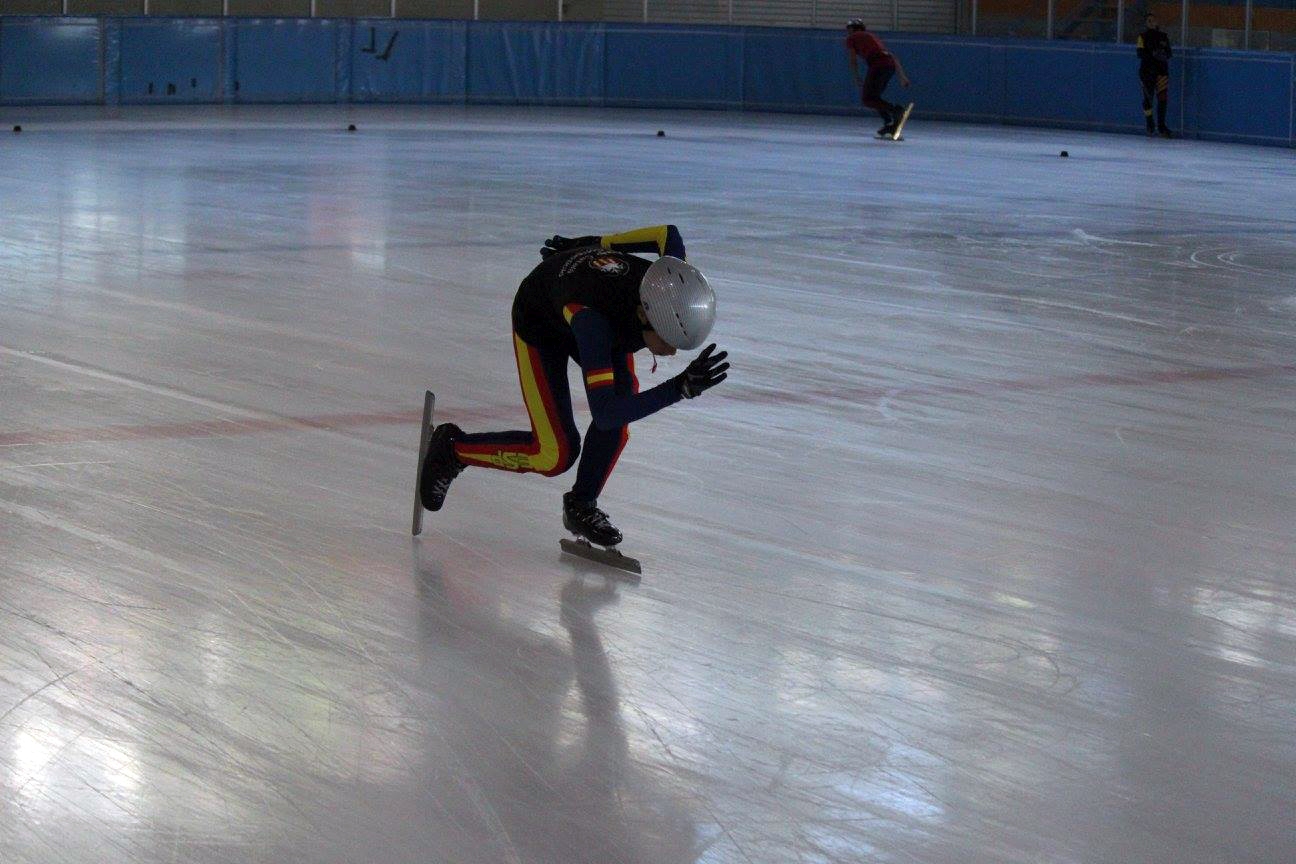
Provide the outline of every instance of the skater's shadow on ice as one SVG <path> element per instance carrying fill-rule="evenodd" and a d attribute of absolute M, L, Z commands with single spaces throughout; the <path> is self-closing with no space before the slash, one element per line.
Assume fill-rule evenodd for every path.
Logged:
<path fill-rule="evenodd" d="M 436 832 L 437 853 L 427 860 L 482 861 L 616 861 L 628 864 L 678 864 L 695 861 L 701 853 L 695 822 L 679 798 L 629 756 L 619 688 L 594 617 L 598 610 L 619 600 L 614 582 L 577 576 L 562 586 L 555 611 L 564 636 L 537 620 L 534 605 L 517 613 L 496 594 L 462 576 L 423 571 L 418 574 L 418 655 L 415 688 L 427 697 L 428 709 L 419 721 L 424 740 L 420 749 L 427 762 L 415 772 L 424 779 L 424 828 Z"/>

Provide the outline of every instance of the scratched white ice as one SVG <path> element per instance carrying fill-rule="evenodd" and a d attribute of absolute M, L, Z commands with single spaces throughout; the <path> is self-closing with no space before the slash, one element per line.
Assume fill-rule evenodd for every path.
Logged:
<path fill-rule="evenodd" d="M 461 108 L 186 111 L 113 114 L 3 108 L 0 165 L 0 859 L 7 864 L 401 864 L 789 862 L 1289 864 L 1296 855 L 1296 167 L 1285 150 L 1093 134 L 912 123 L 902 145 L 875 142 L 867 119 Z M 560 497 L 570 480 L 468 470 L 417 541 L 407 529 L 422 390 L 438 393 L 438 417 L 478 431 L 524 423 L 510 346 L 508 303 L 545 238 L 674 221 L 721 296 L 716 339 L 733 353 L 733 377 L 719 389 L 639 423 L 602 501 L 646 571 L 638 586 L 559 557 Z M 681 370 L 679 357 L 640 372 L 646 386 Z"/>

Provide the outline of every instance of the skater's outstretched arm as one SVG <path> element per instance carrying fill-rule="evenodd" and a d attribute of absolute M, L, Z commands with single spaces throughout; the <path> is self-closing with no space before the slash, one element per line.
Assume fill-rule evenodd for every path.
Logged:
<path fill-rule="evenodd" d="M 909 88 L 911 84 L 910 80 L 898 56 L 892 53 L 892 58 L 896 65 L 898 79 L 902 87 Z"/>
<path fill-rule="evenodd" d="M 655 253 L 660 256 L 669 255 L 685 261 L 685 246 L 677 226 L 666 224 L 635 229 L 625 232 L 602 235 L 591 235 L 575 238 L 569 238 L 557 235 L 548 239 L 541 253 L 544 258 L 554 253 L 577 247 L 598 245 L 605 249 L 633 253 Z"/>
<path fill-rule="evenodd" d="M 660 256 L 669 255 L 686 261 L 685 247 L 680 233 L 675 225 L 669 224 L 634 229 L 630 231 L 605 235 L 601 239 L 601 245 L 606 249 L 627 252 L 655 252 Z"/>
<path fill-rule="evenodd" d="M 642 393 L 633 393 L 627 387 L 618 392 L 612 358 L 613 346 L 613 330 L 606 317 L 597 311 L 571 303 L 564 311 L 577 341 L 587 396 L 595 426 L 604 430 L 614 430 L 654 413 L 684 398 L 680 382 L 673 378 Z"/>

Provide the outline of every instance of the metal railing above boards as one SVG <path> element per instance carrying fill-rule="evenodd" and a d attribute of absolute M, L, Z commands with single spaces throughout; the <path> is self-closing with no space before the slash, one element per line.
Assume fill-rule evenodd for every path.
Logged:
<path fill-rule="evenodd" d="M 853 17 L 863 17 L 875 30 L 938 33 L 967 32 L 959 17 L 966 0 L 0 0 L 0 15 L 251 17 L 328 17 L 551 21 L 586 21 L 665 23 L 703 23 L 814 28 L 837 28 Z"/>
<path fill-rule="evenodd" d="M 959 0 L 603 0 L 600 20 L 621 22 L 719 24 L 805 28 L 844 28 L 845 22 L 852 18 L 861 18 L 873 29 L 884 32 L 960 33 Z"/>
<path fill-rule="evenodd" d="M 1152 13 L 1175 47 L 1205 47 L 1288 52 L 1296 51 L 1296 0 L 1220 0 L 1210 3 L 1187 0 L 1160 2 L 1156 0 L 964 0 L 972 5 L 970 33 L 982 35 L 1079 40 L 1133 44 L 1145 29 L 1145 15 Z"/>
<path fill-rule="evenodd" d="M 0 0 L 0 15 L 272 17 L 333 17 L 483 20 L 681 23 L 703 23 L 816 28 L 840 27 L 850 18 L 863 16 L 877 31 L 959 33 L 959 0 Z"/>
<path fill-rule="evenodd" d="M 1296 51 L 1296 0 L 1218 0 L 1208 3 L 1197 0 L 903 0 L 0 0 L 0 15 L 268 17 L 389 18 L 725 24 L 827 29 L 841 27 L 848 18 L 860 17 L 878 31 L 1022 37 L 1131 44 L 1139 37 L 1146 12 L 1153 12 L 1175 46 L 1213 47 L 1270 51 Z"/>
<path fill-rule="evenodd" d="M 570 12 L 594 7 L 600 0 L 0 0 L 0 15 L 131 16 L 302 18 L 384 18 L 551 21 L 572 20 Z M 585 14 L 577 20 L 597 20 L 597 16 Z"/>

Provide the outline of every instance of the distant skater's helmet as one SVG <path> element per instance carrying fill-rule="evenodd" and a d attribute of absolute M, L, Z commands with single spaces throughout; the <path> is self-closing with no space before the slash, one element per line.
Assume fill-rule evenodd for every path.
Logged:
<path fill-rule="evenodd" d="M 866 29 L 863 20 L 859 18 L 853 18 L 848 21 L 846 26 L 848 30 L 862 30 Z"/>
<path fill-rule="evenodd" d="M 711 331 L 716 315 L 716 296 L 704 275 L 691 265 L 673 256 L 663 256 L 653 263 L 643 276 L 640 287 L 640 300 L 651 327 L 668 344 L 678 349 L 693 349 L 702 345 Z"/>

